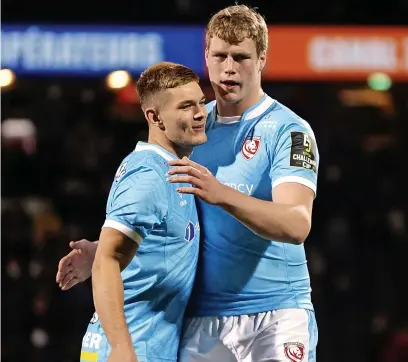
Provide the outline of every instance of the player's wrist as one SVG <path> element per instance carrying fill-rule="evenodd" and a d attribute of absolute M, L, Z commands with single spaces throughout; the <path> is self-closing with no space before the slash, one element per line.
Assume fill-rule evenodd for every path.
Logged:
<path fill-rule="evenodd" d="M 125 333 L 121 336 L 119 336 L 115 338 L 111 341 L 110 342 L 112 349 L 133 349 L 133 344 L 129 333 Z"/>
<path fill-rule="evenodd" d="M 220 184 L 220 189 L 218 193 L 218 201 L 214 204 L 223 208 L 230 206 L 234 202 L 234 198 L 236 198 L 236 192 L 230 187 L 221 183 Z"/>

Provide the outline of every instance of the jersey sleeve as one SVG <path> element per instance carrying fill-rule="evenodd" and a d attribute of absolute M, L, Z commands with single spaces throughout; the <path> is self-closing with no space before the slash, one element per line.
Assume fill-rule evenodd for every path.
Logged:
<path fill-rule="evenodd" d="M 317 146 L 314 134 L 310 127 L 306 124 L 294 123 L 283 125 L 277 134 L 274 145 L 270 151 L 272 160 L 270 175 L 272 182 L 272 189 L 280 184 L 287 182 L 291 182 L 303 184 L 313 190 L 316 196 L 319 156 Z"/>
<path fill-rule="evenodd" d="M 150 167 L 143 166 L 138 168 L 136 171 L 126 177 L 126 174 L 119 179 L 115 180 L 112 187 L 107 207 L 107 216 L 103 227 L 110 227 L 122 232 L 136 242 L 138 242 L 148 236 L 154 228 L 162 223 L 167 214 L 168 208 L 168 199 L 167 190 L 164 182 L 157 171 Z M 115 182 L 119 182 L 116 186 Z"/>

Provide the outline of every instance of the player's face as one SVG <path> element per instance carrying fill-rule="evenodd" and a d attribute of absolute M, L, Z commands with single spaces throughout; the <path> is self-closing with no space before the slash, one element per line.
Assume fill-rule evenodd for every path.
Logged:
<path fill-rule="evenodd" d="M 246 38 L 239 44 L 233 45 L 217 37 L 213 37 L 206 52 L 206 62 L 208 69 L 211 82 L 218 98 L 226 102 L 237 103 L 255 93 L 259 94 L 261 71 L 265 64 L 266 59 L 265 55 L 258 56 L 255 43 L 252 39 Z"/>
<path fill-rule="evenodd" d="M 180 87 L 166 90 L 164 96 L 164 101 L 160 109 L 160 117 L 164 126 L 164 131 L 168 139 L 173 143 L 182 147 L 187 147 L 199 145 L 206 142 L 207 138 L 205 131 L 205 127 L 207 116 L 207 112 L 205 106 L 205 97 L 199 85 L 195 81 Z"/>

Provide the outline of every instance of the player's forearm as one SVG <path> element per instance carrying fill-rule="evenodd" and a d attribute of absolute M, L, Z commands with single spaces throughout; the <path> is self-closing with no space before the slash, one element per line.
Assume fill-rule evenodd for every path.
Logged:
<path fill-rule="evenodd" d="M 119 260 L 109 256 L 96 256 L 92 270 L 92 276 L 93 292 L 95 307 L 104 330 L 111 346 L 128 346 L 133 344 L 129 333 L 124 314 L 124 295 L 123 284 L 120 273 L 121 273 Z"/>
<path fill-rule="evenodd" d="M 227 189 L 224 194 L 223 201 L 220 206 L 255 233 L 268 240 L 272 240 L 295 244 L 302 244 L 310 232 L 310 219 L 302 206 L 281 204 L 257 199 L 246 195 L 232 189 Z"/>

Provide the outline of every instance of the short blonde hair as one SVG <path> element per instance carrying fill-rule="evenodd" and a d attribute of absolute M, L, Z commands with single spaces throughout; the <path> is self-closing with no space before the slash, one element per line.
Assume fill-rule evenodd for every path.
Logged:
<path fill-rule="evenodd" d="M 212 17 L 207 25 L 206 40 L 206 48 L 209 49 L 211 38 L 215 37 L 215 36 L 231 44 L 235 45 L 241 42 L 246 38 L 252 39 L 255 43 L 258 55 L 260 55 L 268 49 L 268 28 L 264 19 L 256 10 L 245 5 L 234 5 L 221 10 Z"/>
<path fill-rule="evenodd" d="M 180 64 L 169 62 L 160 62 L 149 67 L 141 74 L 136 84 L 137 91 L 139 96 L 142 107 L 155 94 L 172 88 L 176 88 L 189 83 L 194 82 L 199 83 L 199 76 L 194 71 L 187 67 Z"/>

